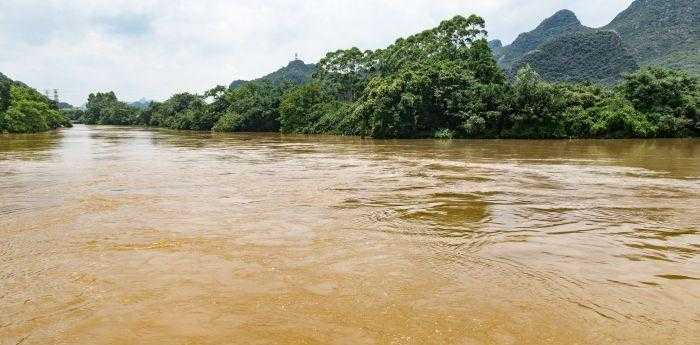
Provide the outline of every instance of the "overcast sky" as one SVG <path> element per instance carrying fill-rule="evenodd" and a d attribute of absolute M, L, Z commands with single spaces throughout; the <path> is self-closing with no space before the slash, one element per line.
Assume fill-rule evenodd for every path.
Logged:
<path fill-rule="evenodd" d="M 23 81 L 40 90 L 58 88 L 63 100 L 78 105 L 83 104 L 89 92 L 114 90 L 122 100 L 130 101 L 142 98 L 162 100 L 179 91 L 201 92 L 218 84 L 226 85 L 233 80 L 259 77 L 287 64 L 297 51 L 306 62 L 315 62 L 328 51 L 356 46 L 362 49 L 374 49 L 388 45 L 396 39 L 437 25 L 440 21 L 458 14 L 478 14 L 485 18 L 490 39 L 498 38 L 508 44 L 520 33 L 534 28 L 538 23 L 558 10 L 566 8 L 575 11 L 584 25 L 598 27 L 606 24 L 633 0 L 536 0 L 253 0 L 40 0 L 0 0 L 0 71 L 14 79 Z"/>

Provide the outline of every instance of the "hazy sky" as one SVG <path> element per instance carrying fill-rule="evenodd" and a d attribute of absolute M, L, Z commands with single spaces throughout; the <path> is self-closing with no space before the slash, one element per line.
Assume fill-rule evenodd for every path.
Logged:
<path fill-rule="evenodd" d="M 458 14 L 478 14 L 485 18 L 490 38 L 498 38 L 509 44 L 520 32 L 532 30 L 541 20 L 564 8 L 575 11 L 584 25 L 596 27 L 605 25 L 633 0 L 568 0 L 560 1 L 538 0 L 297 0 L 188 0 L 0 0 L 0 71 L 12 78 L 23 81 L 40 90 L 58 88 L 63 99 L 77 105 L 82 104 L 90 92 L 114 90 L 122 100 L 132 101 L 142 97 L 160 100 L 180 91 L 201 92 L 218 84 L 226 85 L 235 79 L 250 79 L 269 73 L 286 64 L 297 51 L 306 62 L 315 62 L 328 51 L 356 46 L 362 49 L 373 49 L 388 45 L 396 39 L 437 25 L 440 21 Z"/>

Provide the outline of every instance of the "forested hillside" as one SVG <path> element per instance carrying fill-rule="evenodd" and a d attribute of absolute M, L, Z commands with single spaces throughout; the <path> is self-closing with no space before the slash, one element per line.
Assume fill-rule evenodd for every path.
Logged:
<path fill-rule="evenodd" d="M 0 133 L 30 133 L 41 132 L 60 127 L 71 127 L 70 122 L 58 110 L 58 105 L 34 89 L 20 82 L 12 80 L 0 72 Z"/>
<path fill-rule="evenodd" d="M 529 65 L 542 76 L 545 80 L 561 82 L 594 82 L 611 85 L 621 81 L 624 75 L 635 72 L 638 68 L 636 61 L 623 46 L 620 36 L 612 31 L 588 31 L 575 34 L 563 36 L 545 43 L 518 60 L 510 70 L 513 75 L 520 69 Z"/>
<path fill-rule="evenodd" d="M 501 41 L 496 39 L 488 42 L 488 45 L 492 52 L 496 57 L 500 55 L 503 48 L 503 45 Z"/>
<path fill-rule="evenodd" d="M 280 85 L 286 82 L 289 82 L 295 84 L 301 84 L 309 81 L 316 70 L 316 65 L 312 64 L 306 64 L 301 60 L 296 59 L 290 62 L 287 66 L 280 69 L 263 77 L 253 80 L 255 82 L 269 82 L 275 85 Z M 249 81 L 243 80 L 236 80 L 230 84 L 229 88 L 237 88 Z"/>
<path fill-rule="evenodd" d="M 492 41 L 492 50 L 500 66 L 510 73 L 528 63 L 548 81 L 560 81 L 585 80 L 607 84 L 622 81 L 622 73 L 629 72 L 632 66 L 654 66 L 684 70 L 700 76 L 700 0 L 635 0 L 630 7 L 621 13 L 608 25 L 599 29 L 593 29 L 583 26 L 572 11 L 563 10 L 542 22 L 535 30 L 522 34 L 510 45 L 501 47 L 499 42 Z M 629 62 L 629 56 L 633 59 L 634 63 Z"/>
<path fill-rule="evenodd" d="M 504 47 L 496 52 L 496 58 L 500 66 L 506 69 L 510 69 L 515 62 L 531 51 L 536 49 L 542 44 L 558 37 L 593 30 L 582 25 L 574 13 L 568 10 L 561 10 L 545 20 L 536 28 L 532 31 L 526 33 L 520 34 L 512 44 Z"/>
<path fill-rule="evenodd" d="M 671 68 L 683 69 L 700 75 L 700 0 L 635 0 L 630 7 L 621 13 L 608 25 L 602 29 L 613 30 L 620 34 L 627 48 L 642 66 L 656 65 Z"/>

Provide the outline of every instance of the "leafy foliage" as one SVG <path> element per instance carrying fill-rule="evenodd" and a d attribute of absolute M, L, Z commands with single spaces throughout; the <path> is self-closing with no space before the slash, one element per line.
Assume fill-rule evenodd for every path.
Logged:
<path fill-rule="evenodd" d="M 686 73 L 658 68 L 647 68 L 636 74 L 627 76 L 621 91 L 637 111 L 647 114 L 657 125 L 659 134 L 663 136 L 688 135 L 698 131 L 700 124 L 700 113 L 698 109 L 700 105 L 700 92 L 698 88 L 698 79 L 691 77 Z"/>
<path fill-rule="evenodd" d="M 87 124 L 112 125 L 126 125 L 134 123 L 134 109 L 130 107 L 125 103 L 118 100 L 114 92 L 101 93 L 90 94 L 86 106 L 86 110 L 82 115 L 80 122 Z"/>
<path fill-rule="evenodd" d="M 146 110 L 140 121 L 145 122 L 147 121 L 149 125 L 177 129 L 209 130 L 217 120 L 209 113 L 203 98 L 201 96 L 187 93 L 181 93 L 173 96 L 167 100 L 161 103 L 152 103 L 150 107 Z"/>
<path fill-rule="evenodd" d="M 333 101 L 332 96 L 317 83 L 309 83 L 300 86 L 287 93 L 279 106 L 281 130 L 287 133 L 314 133 L 314 126 L 324 114 L 319 111 L 319 106 Z"/>
<path fill-rule="evenodd" d="M 38 92 L 22 83 L 13 81 L 0 73 L 0 133 L 6 132 L 13 133 L 32 133 L 41 132 L 62 127 L 70 127 L 71 125 L 67 118 L 60 113 L 54 103 Z"/>
<path fill-rule="evenodd" d="M 277 86 L 270 82 L 260 82 L 258 83 L 249 83 L 224 95 L 228 105 L 226 112 L 226 116 L 214 126 L 215 130 L 220 131 L 278 131 L 280 126 L 278 109 L 284 89 L 288 87 L 287 85 Z"/>

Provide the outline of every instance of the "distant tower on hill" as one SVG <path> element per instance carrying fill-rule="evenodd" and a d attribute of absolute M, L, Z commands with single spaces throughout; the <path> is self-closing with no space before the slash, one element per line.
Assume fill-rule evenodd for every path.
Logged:
<path fill-rule="evenodd" d="M 53 99 L 56 104 L 60 103 L 59 102 L 58 89 L 54 89 L 53 91 L 54 95 Z"/>
<path fill-rule="evenodd" d="M 295 53 L 294 56 L 294 60 L 296 60 L 294 61 L 299 60 L 298 55 L 298 53 Z"/>

